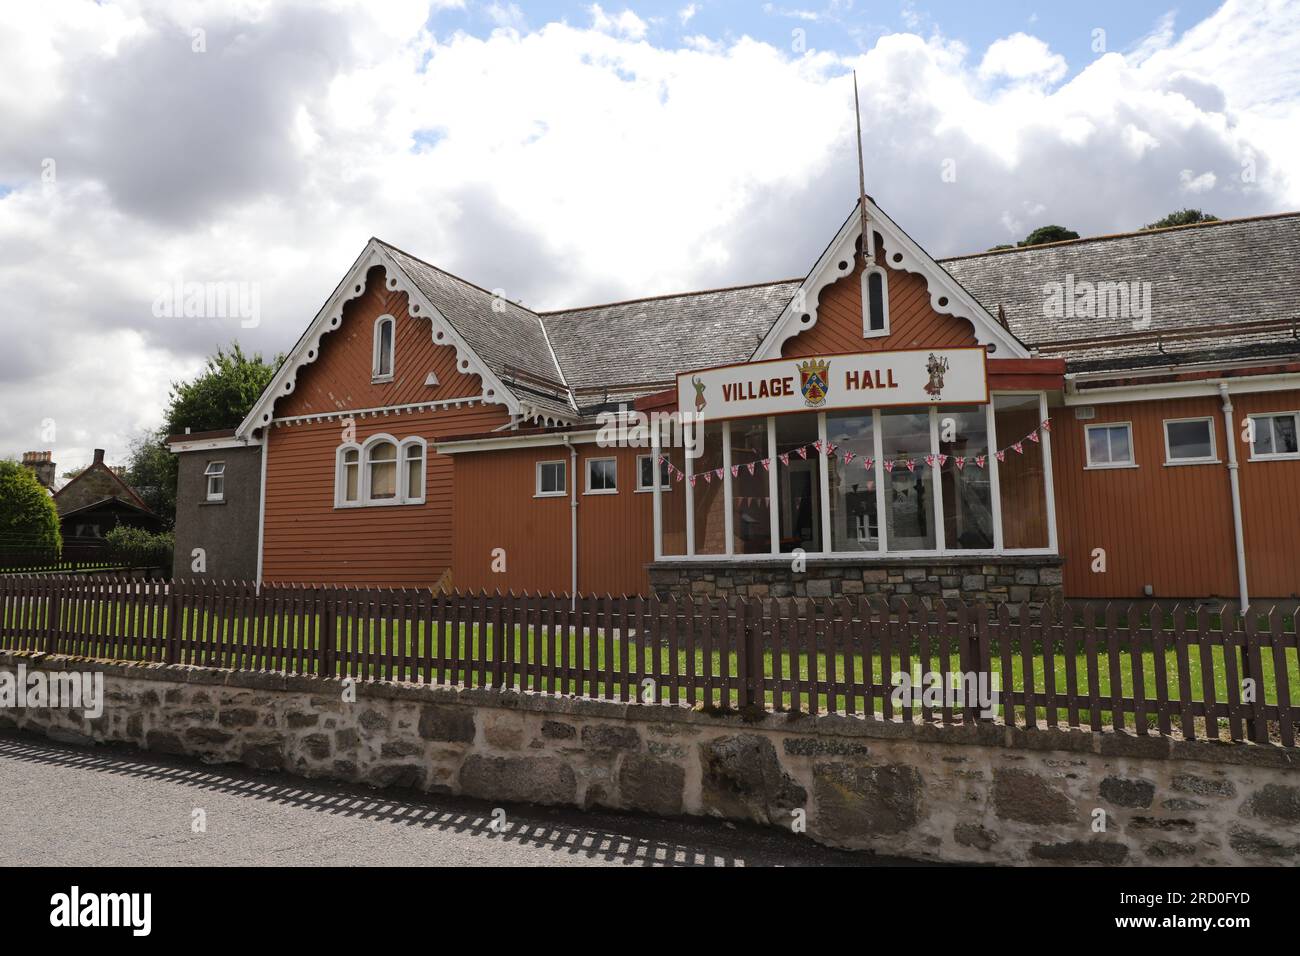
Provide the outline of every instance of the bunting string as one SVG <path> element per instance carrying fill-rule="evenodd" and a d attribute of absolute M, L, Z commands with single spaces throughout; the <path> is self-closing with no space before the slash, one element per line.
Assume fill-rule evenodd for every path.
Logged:
<path fill-rule="evenodd" d="M 730 466 L 732 478 L 738 478 L 742 469 L 752 476 L 756 475 L 756 466 L 760 464 L 766 474 L 776 462 L 788 466 L 794 454 L 806 461 L 812 453 L 840 459 L 847 467 L 857 460 L 866 471 L 871 471 L 877 462 L 872 456 L 861 456 L 850 450 L 842 450 L 836 444 L 818 439 L 812 443 L 766 458 Z M 958 471 L 963 471 L 969 464 L 981 470 L 987 467 L 990 449 L 984 449 L 977 453 L 960 455 L 928 454 L 919 458 L 902 456 L 879 461 L 886 473 L 892 473 L 895 468 L 905 468 L 912 473 L 921 465 L 937 470 L 944 468 L 950 458 Z M 726 468 L 721 467 L 690 475 L 675 466 L 666 455 L 660 454 L 658 461 L 678 483 L 688 480 L 692 488 L 701 477 L 707 483 L 724 480 Z M 998 462 L 1004 462 L 1008 453 L 1023 455 L 1025 442 L 1040 443 L 1042 433 L 1051 432 L 1051 421 L 1049 417 L 1028 434 L 1002 448 L 991 452 Z M 752 496 L 755 501 L 768 499 Z"/>

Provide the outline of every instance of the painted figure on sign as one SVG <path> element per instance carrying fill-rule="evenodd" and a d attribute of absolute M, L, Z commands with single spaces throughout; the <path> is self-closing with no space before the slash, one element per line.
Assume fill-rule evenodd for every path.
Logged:
<path fill-rule="evenodd" d="M 706 401 L 704 393 L 706 386 L 698 377 L 692 378 L 692 383 L 696 391 L 695 402 L 695 407 L 697 412 L 702 412 L 706 405 Z"/>
<path fill-rule="evenodd" d="M 939 400 L 944 386 L 944 376 L 949 368 L 949 362 L 947 358 L 941 358 L 932 353 L 928 357 L 927 368 L 929 381 L 924 390 L 930 397 L 933 402 Z"/>

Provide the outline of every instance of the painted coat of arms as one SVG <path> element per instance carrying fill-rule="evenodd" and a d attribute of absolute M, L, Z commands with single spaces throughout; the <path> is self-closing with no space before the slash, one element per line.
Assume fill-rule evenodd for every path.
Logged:
<path fill-rule="evenodd" d="M 939 400 L 944 386 L 944 376 L 949 368 L 949 361 L 946 357 L 941 358 L 932 353 L 929 356 L 926 368 L 930 379 L 924 389 L 933 402 Z"/>
<path fill-rule="evenodd" d="M 799 365 L 800 381 L 800 388 L 808 407 L 820 407 L 825 403 L 829 386 L 829 363 L 820 359 L 813 359 Z"/>

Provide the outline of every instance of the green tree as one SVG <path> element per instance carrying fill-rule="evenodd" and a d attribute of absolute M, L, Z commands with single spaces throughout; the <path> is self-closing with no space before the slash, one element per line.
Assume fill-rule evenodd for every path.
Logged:
<path fill-rule="evenodd" d="M 1218 217 L 1198 209 L 1185 208 L 1169 214 L 1158 220 L 1143 227 L 1146 230 L 1188 225 L 1205 222 L 1218 221 Z"/>
<path fill-rule="evenodd" d="M 59 552 L 62 546 L 58 514 L 51 497 L 36 479 L 34 472 L 12 460 L 0 460 L 0 548 L 27 551 Z"/>
<path fill-rule="evenodd" d="M 185 383 L 173 383 L 165 424 L 170 434 L 181 434 L 188 428 L 195 432 L 235 427 L 242 421 L 265 388 L 283 360 L 283 355 L 279 355 L 270 363 L 265 362 L 259 352 L 246 357 L 238 343 L 233 343 L 229 350 L 220 349 L 208 359 L 204 370 L 192 381 Z"/>
<path fill-rule="evenodd" d="M 174 525 L 178 468 L 177 460 L 167 447 L 165 441 L 169 433 L 167 426 L 155 430 L 140 432 L 131 441 L 127 464 L 118 471 L 122 478 L 135 489 L 153 512 L 163 518 L 166 528 Z"/>
<path fill-rule="evenodd" d="M 1025 239 L 1016 245 L 1026 247 L 1081 238 L 1079 234 L 1065 227 L 1057 225 L 1046 225 L 1033 230 Z"/>

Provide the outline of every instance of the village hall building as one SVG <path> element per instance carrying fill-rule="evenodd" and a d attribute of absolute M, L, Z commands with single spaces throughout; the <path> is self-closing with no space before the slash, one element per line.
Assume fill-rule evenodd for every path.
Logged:
<path fill-rule="evenodd" d="M 182 459 L 177 574 L 297 582 L 568 593 L 806 596 L 871 595 L 1025 601 L 1063 598 L 1289 600 L 1300 591 L 1300 212 L 934 259 L 869 198 L 851 213 L 804 278 L 538 313 L 372 238 L 235 431 L 171 437 Z M 674 421 L 691 423 L 636 446 L 610 422 Z M 191 549 L 209 546 L 204 574 L 190 574 Z"/>

